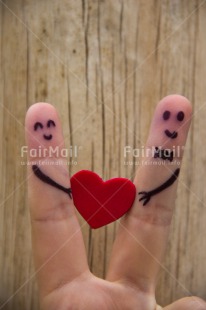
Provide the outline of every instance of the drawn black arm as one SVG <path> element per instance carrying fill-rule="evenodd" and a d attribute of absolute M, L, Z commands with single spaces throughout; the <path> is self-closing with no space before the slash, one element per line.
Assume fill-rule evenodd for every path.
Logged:
<path fill-rule="evenodd" d="M 61 185 L 57 183 L 49 177 L 43 173 L 37 165 L 33 165 L 32 168 L 33 171 L 36 176 L 41 180 L 46 183 L 63 191 L 68 194 L 71 199 L 72 199 L 72 193 L 71 188 L 66 188 Z"/>
<path fill-rule="evenodd" d="M 158 187 L 148 192 L 144 191 L 139 192 L 139 195 L 144 195 L 138 200 L 140 201 L 144 200 L 143 205 L 144 206 L 148 203 L 151 197 L 159 193 L 173 184 L 176 180 L 179 174 L 180 170 L 181 169 L 177 168 L 170 178 L 168 180 Z"/>

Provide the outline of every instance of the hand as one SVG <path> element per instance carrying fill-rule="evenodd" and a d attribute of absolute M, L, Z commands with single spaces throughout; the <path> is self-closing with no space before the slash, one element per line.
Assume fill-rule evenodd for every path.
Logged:
<path fill-rule="evenodd" d="M 82 234 L 75 212 L 73 201 L 66 192 L 39 179 L 34 173 L 31 166 L 28 166 L 28 190 L 32 229 L 33 251 L 36 271 L 39 287 L 41 308 L 47 310 L 94 310 L 98 309 L 105 310 L 153 310 L 163 309 L 156 304 L 155 291 L 158 273 L 164 256 L 172 216 L 177 185 L 177 180 L 168 185 L 168 181 L 174 170 L 180 167 L 178 162 L 182 156 L 182 152 L 179 159 L 175 154 L 172 163 L 168 160 L 145 155 L 134 181 L 137 191 L 136 199 L 130 211 L 121 219 L 118 232 L 114 244 L 107 275 L 105 280 L 96 277 L 89 270 Z M 26 116 L 26 135 L 29 152 L 29 161 L 38 166 L 49 179 L 53 180 L 63 188 L 71 188 L 66 163 L 66 159 L 59 154 L 42 154 L 39 148 L 49 151 L 49 147 L 58 147 L 60 151 L 64 148 L 63 139 L 60 122 L 56 111 L 53 106 L 45 103 L 39 103 L 30 107 Z M 189 128 L 191 114 L 191 107 L 186 98 L 174 95 L 165 98 L 158 104 L 151 127 L 146 147 L 149 151 L 153 147 L 159 147 L 184 146 Z M 193 296 L 178 301 L 164 308 L 166 310 L 185 310 L 206 309 L 206 302 Z M 144 207 L 137 192 L 147 192 L 156 188 L 161 189 L 154 194 Z M 167 184 L 166 188 L 160 184 Z"/>

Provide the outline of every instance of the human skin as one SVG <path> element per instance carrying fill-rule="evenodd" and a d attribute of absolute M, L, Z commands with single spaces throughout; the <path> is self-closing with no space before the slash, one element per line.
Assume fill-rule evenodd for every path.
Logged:
<path fill-rule="evenodd" d="M 158 274 L 165 254 L 177 187 L 178 179 L 163 191 L 151 197 L 145 207 L 138 192 L 152 190 L 166 181 L 178 166 L 179 169 L 183 154 L 182 150 L 180 156 L 173 159 L 172 165 L 168 160 L 150 157 L 143 158 L 142 165 L 137 172 L 134 181 L 137 191 L 135 202 L 129 212 L 121 219 L 112 252 L 109 266 L 105 280 L 98 278 L 91 273 L 89 269 L 83 238 L 73 202 L 66 193 L 39 180 L 33 172 L 32 167 L 28 165 L 28 194 L 31 219 L 33 252 L 36 272 L 39 288 L 41 310 L 97 310 L 157 310 L 161 309 L 170 310 L 197 310 L 206 309 L 206 303 L 198 297 L 190 297 L 184 298 L 164 308 L 157 305 L 155 295 Z M 186 141 L 192 114 L 192 109 L 188 100 L 184 97 L 177 95 L 171 95 L 162 99 L 156 108 L 145 148 L 156 146 L 170 149 L 173 145 L 183 147 Z M 50 146 L 64 148 L 64 141 L 60 121 L 56 110 L 52 105 L 45 103 L 37 103 L 30 107 L 27 113 L 25 123 L 27 144 L 29 149 L 36 149 L 40 146 L 46 150 Z M 27 158 L 38 164 L 45 174 L 66 188 L 71 187 L 65 158 L 38 156 Z M 175 139 L 169 137 L 165 134 L 165 130 L 179 133 Z M 184 120 L 178 121 L 177 116 L 179 111 L 184 111 Z M 165 111 L 171 111 L 170 116 L 166 121 L 163 116 Z M 148 164 L 151 160 L 155 162 L 164 161 L 165 165 Z M 36 122 L 40 122 L 44 127 L 39 126 L 35 131 L 34 126 Z M 49 120 L 54 121 L 55 125 L 47 126 Z M 48 137 L 52 136 L 52 138 L 45 139 L 44 135 Z"/>

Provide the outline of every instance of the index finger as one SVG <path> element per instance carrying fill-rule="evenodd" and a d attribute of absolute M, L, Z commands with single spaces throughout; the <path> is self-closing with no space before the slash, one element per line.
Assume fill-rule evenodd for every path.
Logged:
<path fill-rule="evenodd" d="M 86 255 L 82 235 L 78 221 L 75 214 L 75 210 L 70 190 L 70 181 L 66 163 L 67 161 L 63 154 L 64 144 L 61 125 L 57 112 L 53 106 L 47 103 L 38 103 L 31 106 L 27 112 L 25 124 L 26 128 L 26 138 L 28 146 L 28 159 L 30 163 L 28 166 L 28 191 L 32 230 L 33 251 L 36 271 L 40 289 L 41 296 L 44 296 L 59 287 L 71 281 L 76 277 L 88 270 Z"/>
<path fill-rule="evenodd" d="M 177 182 L 180 169 L 180 165 L 191 119 L 192 108 L 188 100 L 184 97 L 177 95 L 172 95 L 164 98 L 157 106 L 154 115 L 145 149 L 142 165 L 137 172 L 134 182 L 137 189 L 136 199 L 134 205 L 122 220 L 114 245 L 111 262 L 108 274 L 108 279 L 112 280 L 122 279 L 126 279 L 139 286 L 145 290 L 154 291 L 158 272 L 164 255 L 166 245 L 173 212 L 177 186 Z"/>

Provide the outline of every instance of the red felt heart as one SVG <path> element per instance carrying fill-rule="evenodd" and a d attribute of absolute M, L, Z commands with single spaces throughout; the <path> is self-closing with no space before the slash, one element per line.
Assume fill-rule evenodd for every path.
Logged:
<path fill-rule="evenodd" d="M 76 207 L 79 212 L 92 228 L 98 228 L 108 224 L 118 219 L 126 213 L 131 207 L 134 201 L 136 194 L 136 189 L 134 185 L 130 180 L 123 178 L 114 178 L 104 182 L 97 174 L 87 170 L 82 170 L 75 174 L 71 179 L 71 184 L 72 192 L 74 203 Z"/>

